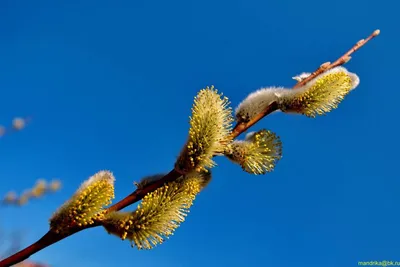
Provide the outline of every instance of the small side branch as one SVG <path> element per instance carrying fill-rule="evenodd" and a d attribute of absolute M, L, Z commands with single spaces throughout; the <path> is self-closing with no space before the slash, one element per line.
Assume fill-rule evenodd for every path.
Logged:
<path fill-rule="evenodd" d="M 343 65 L 348 62 L 351 58 L 351 55 L 363 46 L 369 41 L 374 38 L 380 34 L 380 30 L 378 29 L 365 39 L 362 39 L 355 44 L 351 49 L 341 56 L 341 57 L 331 64 L 330 62 L 327 62 L 323 64 L 315 71 L 309 76 L 303 80 L 297 83 L 293 88 L 298 88 L 303 86 L 310 81 L 322 73 L 333 68 L 338 66 Z"/>
<path fill-rule="evenodd" d="M 351 55 L 363 46 L 369 41 L 380 34 L 380 30 L 375 30 L 372 34 L 365 39 L 359 41 L 348 51 L 333 63 L 327 62 L 323 63 L 319 68 L 306 78 L 295 85 L 293 89 L 299 88 L 303 86 L 310 81 L 319 75 L 335 67 L 340 66 L 346 63 L 351 59 Z M 277 103 L 274 102 L 269 106 L 261 113 L 254 117 L 251 121 L 247 122 L 238 123 L 234 128 L 231 135 L 234 139 L 242 133 L 246 131 L 252 126 L 266 116 L 270 114 L 278 109 Z"/>

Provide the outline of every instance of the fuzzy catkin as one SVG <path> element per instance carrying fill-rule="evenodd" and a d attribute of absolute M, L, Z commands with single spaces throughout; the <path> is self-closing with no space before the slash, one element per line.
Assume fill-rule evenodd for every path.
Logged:
<path fill-rule="evenodd" d="M 246 140 L 236 140 L 231 144 L 229 148 L 225 153 L 228 158 L 234 162 L 242 166 L 242 169 L 247 172 L 255 175 L 264 174 L 273 170 L 275 166 L 282 156 L 282 143 L 277 135 L 267 130 L 264 129 L 257 132 L 253 132 L 246 135 Z"/>
<path fill-rule="evenodd" d="M 119 237 L 123 240 L 127 239 L 131 241 L 131 245 L 141 249 L 152 249 L 157 245 L 163 243 L 180 225 L 184 221 L 197 194 L 207 185 L 211 178 L 211 174 L 203 172 L 199 173 L 193 172 L 165 185 L 147 194 L 134 212 L 113 212 L 106 214 L 105 218 L 102 222 L 104 227 L 108 233 L 113 234 Z"/>
<path fill-rule="evenodd" d="M 186 174 L 194 170 L 199 171 L 214 167 L 215 163 L 211 158 L 216 154 L 223 153 L 226 145 L 231 141 L 230 132 L 233 120 L 230 107 L 228 107 L 229 103 L 228 99 L 224 97 L 212 86 L 201 90 L 195 98 L 190 119 L 190 127 L 188 140 L 182 150 L 175 164 L 175 170 L 182 174 Z"/>
<path fill-rule="evenodd" d="M 272 103 L 278 101 L 280 93 L 286 88 L 280 87 L 265 87 L 267 88 L 262 88 L 248 95 L 238 106 L 235 111 L 236 120 L 238 123 L 247 122 L 253 119 L 257 115 L 262 112 Z"/>
<path fill-rule="evenodd" d="M 115 179 L 111 172 L 105 171 L 100 171 L 84 182 L 71 198 L 60 207 L 53 215 L 50 219 L 50 229 L 57 233 L 67 233 L 70 227 L 77 227 L 95 223 L 94 220 L 103 218 L 105 212 L 104 207 L 112 203 L 110 202 L 114 197 L 114 181 Z"/>
<path fill-rule="evenodd" d="M 282 91 L 279 97 L 279 108 L 284 112 L 302 114 L 312 118 L 317 116 L 325 114 L 338 107 L 339 103 L 359 84 L 359 79 L 357 75 L 349 72 L 343 67 L 336 67 L 321 74 L 304 85 L 304 86 L 297 89 L 286 90 Z"/>

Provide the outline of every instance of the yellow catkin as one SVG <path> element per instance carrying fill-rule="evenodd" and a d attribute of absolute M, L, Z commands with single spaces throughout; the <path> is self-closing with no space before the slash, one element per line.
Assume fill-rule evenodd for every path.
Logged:
<path fill-rule="evenodd" d="M 298 113 L 305 115 L 309 117 L 314 117 L 325 114 L 338 107 L 338 105 L 344 98 L 354 87 L 354 80 L 349 72 L 348 72 L 343 68 L 337 68 L 329 71 L 318 76 L 301 88 L 292 90 L 289 93 L 282 95 L 281 99 L 280 108 L 283 112 Z"/>
<path fill-rule="evenodd" d="M 196 196 L 207 184 L 211 178 L 210 173 L 194 173 L 184 176 L 173 182 L 170 182 L 145 196 L 135 212 L 114 212 L 107 214 L 103 221 L 103 225 L 108 232 L 118 236 L 123 240 L 127 239 L 130 240 L 132 246 L 136 246 L 139 249 L 151 249 L 157 245 L 163 243 L 185 219 Z"/>
<path fill-rule="evenodd" d="M 190 119 L 190 127 L 188 140 L 182 150 L 175 164 L 175 169 L 181 173 L 186 174 L 194 170 L 200 171 L 215 166 L 215 162 L 211 159 L 215 154 L 222 153 L 225 147 L 230 141 L 230 131 L 233 120 L 231 108 L 228 107 L 229 103 L 227 97 L 222 97 L 214 87 L 212 86 L 201 90 L 195 98 Z"/>
<path fill-rule="evenodd" d="M 270 131 L 262 130 L 255 133 L 245 140 L 241 141 L 234 141 L 225 153 L 226 156 L 234 162 L 242 166 L 242 169 L 247 172 L 253 174 L 265 174 L 266 172 L 270 172 L 274 169 L 276 164 L 282 158 L 282 144 L 278 136 Z"/>
<path fill-rule="evenodd" d="M 58 233 L 67 232 L 71 226 L 83 226 L 94 223 L 94 220 L 98 220 L 103 218 L 105 212 L 104 208 L 111 203 L 111 201 L 114 197 L 114 177 L 111 172 L 105 171 L 100 171 L 83 183 L 73 196 L 53 214 L 50 220 L 50 229 Z"/>

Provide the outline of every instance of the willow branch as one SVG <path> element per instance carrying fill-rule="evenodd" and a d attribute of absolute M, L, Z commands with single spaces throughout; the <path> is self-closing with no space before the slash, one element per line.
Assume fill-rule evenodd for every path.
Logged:
<path fill-rule="evenodd" d="M 363 46 L 369 41 L 374 38 L 380 34 L 380 29 L 376 30 L 369 36 L 365 39 L 362 39 L 356 43 L 353 47 L 333 63 L 327 62 L 323 64 L 315 71 L 309 76 L 303 80 L 297 83 L 293 88 L 298 88 L 305 85 L 307 83 L 322 73 L 328 70 L 346 63 L 351 59 L 351 55 Z"/>
<path fill-rule="evenodd" d="M 239 123 L 234 127 L 232 131 L 231 136 L 233 139 L 237 137 L 242 133 L 246 131 L 255 124 L 263 118 L 268 115 L 277 110 L 278 110 L 278 103 L 276 102 L 272 102 L 264 111 L 256 115 L 253 119 L 248 122 Z"/>
<path fill-rule="evenodd" d="M 162 186 L 166 183 L 173 181 L 177 179 L 182 175 L 179 173 L 174 169 L 173 169 L 166 175 L 161 179 L 144 187 L 145 188 L 135 190 L 135 191 L 120 201 L 115 204 L 111 206 L 107 209 L 107 212 L 116 211 L 120 210 L 140 200 L 147 194 L 153 191 Z"/>
<path fill-rule="evenodd" d="M 1 267 L 7 267 L 13 265 L 22 261 L 29 258 L 32 255 L 50 245 L 59 241 L 65 237 L 63 237 L 59 236 L 54 233 L 49 231 L 44 236 L 34 243 L 13 255 L 1 261 L 0 264 Z"/>
<path fill-rule="evenodd" d="M 61 235 L 50 231 L 47 233 L 39 240 L 28 247 L 0 262 L 0 267 L 7 267 L 22 261 L 39 251 L 69 236 L 88 228 L 96 227 L 102 225 L 99 221 L 94 224 L 78 228 L 74 228 L 66 235 Z M 142 188 L 136 190 L 132 193 L 107 209 L 107 212 L 118 211 L 139 201 L 146 195 L 167 183 L 177 179 L 182 175 L 173 169 L 161 179 Z M 293 88 L 299 88 L 320 74 L 337 66 L 343 65 L 351 59 L 350 55 L 356 51 L 364 45 L 370 40 L 380 34 L 380 30 L 376 30 L 366 39 L 361 40 L 348 51 L 332 64 L 329 62 L 323 64 L 314 72 L 310 76 L 296 84 Z M 249 122 L 241 123 L 236 124 L 231 133 L 231 137 L 234 139 L 246 131 L 260 120 L 278 109 L 278 104 L 275 101 L 262 112 L 256 116 Z"/>
<path fill-rule="evenodd" d="M 320 67 L 309 76 L 303 80 L 297 83 L 293 88 L 294 90 L 303 86 L 308 82 L 316 77 L 322 73 L 335 67 L 342 65 L 346 63 L 352 58 L 349 56 L 355 52 L 363 46 L 369 41 L 380 34 L 380 30 L 375 30 L 372 34 L 365 39 L 362 39 L 356 43 L 353 47 L 333 63 L 327 62 L 323 63 Z M 231 135 L 234 139 L 242 133 L 246 131 L 252 126 L 266 116 L 277 110 L 278 106 L 276 102 L 272 102 L 263 112 L 260 113 L 248 122 L 242 122 L 237 124 L 234 128 Z"/>

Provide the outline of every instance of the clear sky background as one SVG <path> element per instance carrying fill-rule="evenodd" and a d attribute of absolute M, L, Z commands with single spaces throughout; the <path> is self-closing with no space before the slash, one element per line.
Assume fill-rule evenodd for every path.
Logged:
<path fill-rule="evenodd" d="M 79 233 L 36 254 L 32 259 L 60 267 L 75 266 L 144 266 L 148 267 L 259 266 L 357 266 L 358 261 L 381 260 L 400 260 L 400 194 L 398 116 L 400 93 L 398 86 L 399 60 L 399 4 L 395 1 L 266 1 L 242 0 L 220 1 L 102 1 L 0 1 L 0 124 L 9 124 L 14 117 L 32 115 L 34 121 L 23 131 L 0 139 L 0 196 L 12 189 L 20 192 L 29 187 L 39 178 L 60 178 L 65 183 L 62 191 L 21 208 L 0 208 L 0 224 L 6 232 L 21 231 L 25 234 L 22 244 L 27 245 L 41 237 L 48 230 L 48 217 L 75 191 L 82 181 L 103 168 L 111 170 L 116 177 L 116 201 L 134 190 L 133 182 L 146 175 L 169 171 L 186 139 L 190 112 L 194 97 L 201 88 L 213 84 L 231 100 L 233 108 L 249 93 L 264 86 L 293 86 L 291 77 L 302 72 L 315 70 L 322 62 L 334 60 L 360 39 L 380 27 L 381 35 L 356 53 L 346 67 L 360 76 L 361 83 L 334 112 L 315 119 L 278 113 L 265 118 L 254 129 L 269 129 L 277 133 L 283 141 L 283 157 L 273 173 L 262 176 L 248 175 L 224 158 L 218 158 L 212 183 L 197 199 L 188 217 L 172 238 L 152 251 L 141 251 L 98 228 Z"/>

